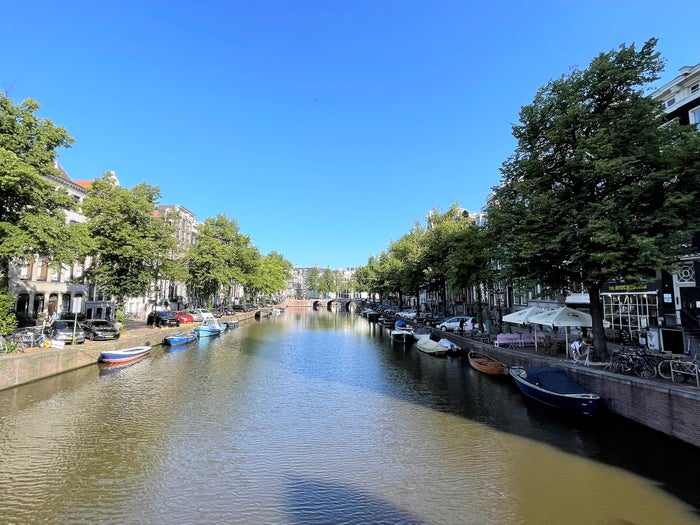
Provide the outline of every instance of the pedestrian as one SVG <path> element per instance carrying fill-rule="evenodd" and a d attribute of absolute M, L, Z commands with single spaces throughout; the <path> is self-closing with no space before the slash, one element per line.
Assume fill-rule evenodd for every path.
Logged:
<path fill-rule="evenodd" d="M 461 318 L 459 322 L 459 330 L 460 332 L 464 332 L 464 328 L 465 320 L 464 318 Z"/>
<path fill-rule="evenodd" d="M 581 357 L 581 350 L 583 345 L 581 336 L 571 343 L 570 348 L 572 354 L 573 362 L 578 363 Z"/>

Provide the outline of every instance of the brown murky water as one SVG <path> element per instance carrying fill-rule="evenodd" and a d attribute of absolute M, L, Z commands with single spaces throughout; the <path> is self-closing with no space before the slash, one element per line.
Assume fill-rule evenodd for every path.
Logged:
<path fill-rule="evenodd" d="M 247 323 L 219 338 L 172 351 L 158 349 L 150 357 L 121 369 L 102 369 L 97 366 L 0 393 L 0 523 L 168 523 L 317 524 L 356 523 L 479 524 L 528 523 L 699 523 L 697 486 L 700 458 L 698 450 L 614 417 L 588 421 L 566 417 L 526 401 L 507 377 L 501 381 L 475 373 L 460 359 L 435 359 L 414 350 L 392 346 L 386 334 L 355 315 L 289 309 L 280 318 Z"/>

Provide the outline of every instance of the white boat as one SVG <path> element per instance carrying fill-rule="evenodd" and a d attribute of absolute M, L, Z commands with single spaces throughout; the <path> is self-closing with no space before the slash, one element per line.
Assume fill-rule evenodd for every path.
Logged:
<path fill-rule="evenodd" d="M 431 330 L 429 327 L 423 326 L 417 326 L 413 331 L 414 338 L 417 340 L 423 338 L 427 337 L 429 338 L 431 334 Z"/>
<path fill-rule="evenodd" d="M 419 350 L 427 354 L 432 355 L 438 357 L 444 357 L 448 353 L 449 349 L 437 341 L 435 341 L 428 337 L 423 337 L 418 340 L 416 344 Z"/>
<path fill-rule="evenodd" d="M 146 345 L 133 347 L 120 350 L 102 351 L 100 354 L 99 361 L 106 363 L 125 363 L 133 361 L 142 357 L 149 353 L 152 347 L 147 343 Z"/>
<path fill-rule="evenodd" d="M 414 338 L 412 330 L 406 329 L 395 329 L 391 331 L 391 340 L 398 343 L 405 344 L 413 344 Z"/>

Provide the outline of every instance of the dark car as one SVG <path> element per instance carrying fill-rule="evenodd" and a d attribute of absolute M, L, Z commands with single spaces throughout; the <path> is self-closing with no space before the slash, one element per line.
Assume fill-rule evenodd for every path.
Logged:
<path fill-rule="evenodd" d="M 47 329 L 48 337 L 52 340 L 59 341 L 68 344 L 74 343 L 81 344 L 85 342 L 85 333 L 81 326 L 73 320 L 67 320 L 61 319 L 56 321 Z"/>
<path fill-rule="evenodd" d="M 111 323 L 105 320 L 99 319 L 90 319 L 80 323 L 83 329 L 87 338 L 91 340 L 107 340 L 118 339 L 120 335 L 119 330 Z"/>
<path fill-rule="evenodd" d="M 166 327 L 171 326 L 180 327 L 180 321 L 174 316 L 172 312 L 168 311 L 159 311 L 157 312 L 151 312 L 147 319 L 147 323 L 149 326 L 154 325 L 157 327 Z"/>

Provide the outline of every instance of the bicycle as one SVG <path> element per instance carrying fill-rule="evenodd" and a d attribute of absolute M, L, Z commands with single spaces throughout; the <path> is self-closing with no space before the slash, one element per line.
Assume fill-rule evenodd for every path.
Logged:
<path fill-rule="evenodd" d="M 698 369 L 697 354 L 694 361 L 690 361 L 674 360 L 670 362 L 671 380 L 674 382 L 685 382 L 690 377 L 694 377 L 696 380 L 696 386 L 700 389 L 700 373 Z"/>
<path fill-rule="evenodd" d="M 609 363 L 603 369 L 615 373 L 622 373 L 627 374 L 634 373 L 638 376 L 645 379 L 650 379 L 656 377 L 657 373 L 657 367 L 646 359 L 643 350 L 622 347 L 619 351 L 613 354 Z"/>

